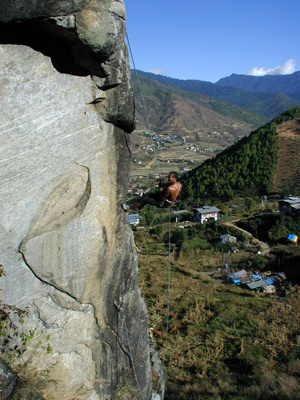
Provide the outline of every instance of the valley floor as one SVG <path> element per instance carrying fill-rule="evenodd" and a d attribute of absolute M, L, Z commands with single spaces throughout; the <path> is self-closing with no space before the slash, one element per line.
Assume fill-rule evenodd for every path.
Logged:
<path fill-rule="evenodd" d="M 153 226 L 139 256 L 139 282 L 148 310 L 149 333 L 159 352 L 161 359 L 165 359 L 165 366 L 168 379 L 165 399 L 229 400 L 300 399 L 300 329 L 299 325 L 300 307 L 299 277 L 278 287 L 276 294 L 261 293 L 243 289 L 228 283 L 224 278 L 224 255 L 228 251 L 215 242 L 214 237 L 218 236 L 222 230 L 232 229 L 231 234 L 241 232 L 238 238 L 237 251 L 230 254 L 231 271 L 247 268 L 258 268 L 263 259 L 274 263 L 274 249 L 246 233 L 231 222 L 212 226 L 200 227 L 193 223 L 187 231 L 179 228 L 175 222 L 171 223 L 170 294 L 170 311 L 167 346 L 165 354 L 166 328 L 168 305 L 168 224 L 161 215 L 157 224 Z M 137 247 L 141 246 L 147 228 L 138 227 L 134 234 Z M 292 250 L 294 257 L 300 257 L 299 246 L 295 246 Z M 281 251 L 292 249 L 284 247 Z"/>

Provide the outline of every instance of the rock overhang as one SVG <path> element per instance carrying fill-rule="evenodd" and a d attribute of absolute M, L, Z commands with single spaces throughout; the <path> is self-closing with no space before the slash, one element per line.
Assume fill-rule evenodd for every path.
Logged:
<path fill-rule="evenodd" d="M 43 0 L 29 1 L 22 1 L 22 8 L 19 1 L 8 2 L 0 0 L 0 44 L 9 44 L 26 45 L 51 58 L 52 63 L 55 69 L 60 72 L 78 76 L 92 76 L 96 87 L 102 91 L 108 92 L 107 96 L 95 95 L 95 103 L 102 102 L 105 98 L 108 104 L 98 105 L 97 109 L 106 121 L 114 124 L 129 133 L 135 129 L 135 116 L 133 92 L 125 38 L 126 26 L 126 14 L 123 0 L 116 1 L 110 0 L 94 0 L 52 1 L 48 2 Z"/>

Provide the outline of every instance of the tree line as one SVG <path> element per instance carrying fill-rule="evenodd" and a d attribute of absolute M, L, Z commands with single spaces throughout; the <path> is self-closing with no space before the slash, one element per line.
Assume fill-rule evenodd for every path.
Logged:
<path fill-rule="evenodd" d="M 254 131 L 248 136 L 243 138 L 236 143 L 217 155 L 215 158 L 208 160 L 182 177 L 181 178 L 183 185 L 182 199 L 190 204 L 197 205 L 203 203 L 203 199 L 218 199 L 229 200 L 239 195 L 252 197 L 253 196 L 267 194 L 270 190 L 277 162 L 278 138 L 276 126 L 281 123 L 296 118 L 300 117 L 300 105 L 283 113 L 262 127 Z"/>

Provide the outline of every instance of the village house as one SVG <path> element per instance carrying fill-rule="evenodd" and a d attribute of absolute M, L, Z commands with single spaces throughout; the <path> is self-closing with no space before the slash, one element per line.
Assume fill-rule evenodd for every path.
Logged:
<path fill-rule="evenodd" d="M 223 244 L 230 243 L 235 243 L 237 242 L 237 238 L 228 234 L 224 234 L 226 235 L 221 235 L 220 238 Z"/>
<path fill-rule="evenodd" d="M 279 212 L 283 214 L 289 214 L 293 216 L 294 215 L 298 212 L 300 212 L 300 197 L 289 197 L 282 199 L 278 200 Z"/>
<path fill-rule="evenodd" d="M 178 220 L 178 216 L 187 215 L 188 215 L 191 213 L 187 210 L 181 210 L 175 211 L 173 210 L 171 211 L 176 217 L 175 223 L 176 222 L 177 224 Z"/>
<path fill-rule="evenodd" d="M 139 214 L 128 214 L 128 221 L 130 225 L 132 225 L 137 226 L 142 218 Z"/>
<path fill-rule="evenodd" d="M 136 191 L 136 195 L 142 196 L 144 193 L 144 189 L 139 189 Z"/>
<path fill-rule="evenodd" d="M 202 225 L 205 221 L 206 222 L 213 219 L 213 220 L 217 221 L 218 217 L 218 213 L 221 211 L 216 207 L 212 206 L 204 206 L 201 208 L 195 208 L 193 209 L 194 213 L 193 221 L 196 222 L 200 222 Z"/>

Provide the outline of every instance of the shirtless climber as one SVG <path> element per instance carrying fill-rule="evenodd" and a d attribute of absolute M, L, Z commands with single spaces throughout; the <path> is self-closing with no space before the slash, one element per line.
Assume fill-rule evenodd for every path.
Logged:
<path fill-rule="evenodd" d="M 128 212 L 129 210 L 137 208 L 140 210 L 147 204 L 153 205 L 157 207 L 170 207 L 176 199 L 180 193 L 182 189 L 182 185 L 178 180 L 178 176 L 177 172 L 171 171 L 168 176 L 168 187 L 164 189 L 162 184 L 159 185 L 160 191 L 148 197 L 142 197 L 132 205 L 123 204 L 121 205 L 124 211 Z"/>

